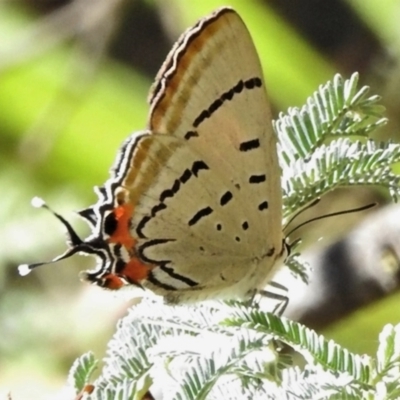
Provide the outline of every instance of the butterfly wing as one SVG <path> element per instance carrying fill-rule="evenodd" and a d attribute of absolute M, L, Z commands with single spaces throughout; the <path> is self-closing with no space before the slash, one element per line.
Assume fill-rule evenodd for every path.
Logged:
<path fill-rule="evenodd" d="M 150 98 L 149 134 L 132 143 L 130 152 L 132 163 L 124 170 L 129 172 L 121 184 L 128 188 L 135 211 L 132 218 L 132 235 L 138 238 L 137 252 L 142 261 L 153 266 L 148 276 L 140 283 L 158 293 L 169 295 L 169 300 L 175 302 L 217 296 L 225 290 L 228 297 L 245 295 L 271 273 L 274 262 L 282 248 L 280 170 L 277 158 L 276 142 L 271 123 L 271 117 L 259 60 L 248 30 L 239 16 L 232 9 L 224 8 L 204 19 L 182 36 L 170 53 L 159 73 Z"/>

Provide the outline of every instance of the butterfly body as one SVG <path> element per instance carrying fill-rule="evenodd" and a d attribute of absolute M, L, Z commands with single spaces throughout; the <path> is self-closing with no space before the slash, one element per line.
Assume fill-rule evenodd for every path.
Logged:
<path fill-rule="evenodd" d="M 74 252 L 96 254 L 101 260 L 96 269 L 84 273 L 84 279 L 106 288 L 115 289 L 131 285 L 142 287 L 163 296 L 168 303 L 183 303 L 212 298 L 247 298 L 270 280 L 284 247 L 281 223 L 282 196 L 276 142 L 260 63 L 248 30 L 236 12 L 228 8 L 224 8 L 201 20 L 181 37 L 168 56 L 157 77 L 151 93 L 148 129 L 131 135 L 122 146 L 108 181 L 98 191 L 99 203 L 79 213 L 92 226 L 93 234 L 82 243 L 76 238 Z"/>

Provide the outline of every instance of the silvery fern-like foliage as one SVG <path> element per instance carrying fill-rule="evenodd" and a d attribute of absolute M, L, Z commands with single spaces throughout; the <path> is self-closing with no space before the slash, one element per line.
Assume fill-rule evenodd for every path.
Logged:
<path fill-rule="evenodd" d="M 317 334 L 309 328 L 254 307 L 236 303 L 204 303 L 198 306 L 167 306 L 156 300 L 146 299 L 132 310 L 121 322 L 109 348 L 102 373 L 95 383 L 95 391 L 87 397 L 91 399 L 142 399 L 150 388 L 155 399 L 221 399 L 282 399 L 352 399 L 375 398 L 384 392 L 384 399 L 397 399 L 400 392 L 400 326 L 386 326 L 382 332 L 376 358 L 354 354 Z M 69 381 L 79 390 L 88 382 L 93 368 L 88 367 L 88 358 L 87 354 L 76 361 Z M 302 369 L 291 365 L 291 358 L 278 350 L 279 343 L 284 343 L 303 356 L 307 366 Z M 150 334 L 154 343 L 152 347 L 147 347 L 150 341 L 134 338 L 144 332 Z M 139 362 L 142 352 L 146 352 L 146 361 Z M 94 366 L 95 361 L 91 355 L 90 359 Z M 88 373 L 84 380 L 83 371 Z"/>
<path fill-rule="evenodd" d="M 270 313 L 255 302 L 248 304 L 213 302 L 205 302 L 196 306 L 166 306 L 155 299 L 143 299 L 118 325 L 117 330 L 109 346 L 99 378 L 94 383 L 94 391 L 85 390 L 97 363 L 92 354 L 85 354 L 74 363 L 67 384 L 85 398 L 95 400 L 128 400 L 147 399 L 149 389 L 154 398 L 166 400 L 190 399 L 294 399 L 400 399 L 400 326 L 386 326 L 381 333 L 376 357 L 362 356 L 350 352 L 302 325 Z M 392 165 L 400 160 L 400 146 L 393 143 L 377 143 L 368 136 L 386 122 L 378 96 L 368 96 L 368 87 L 358 88 L 358 74 L 354 75 L 346 81 L 339 75 L 318 90 L 302 108 L 291 108 L 274 123 L 279 140 L 279 154 L 282 171 L 283 204 L 285 222 L 292 215 L 326 193 L 338 187 L 368 185 L 378 185 L 387 189 L 395 201 L 399 194 L 399 177 L 392 172 Z M 294 273 L 307 281 L 307 273 L 294 252 L 286 262 Z M 283 343 L 304 358 L 305 367 L 292 365 L 292 357 L 280 351 Z"/>
<path fill-rule="evenodd" d="M 306 160 L 300 159 L 293 162 L 288 172 L 284 176 L 284 202 L 285 208 L 284 212 L 286 216 L 325 194 L 338 187 L 368 185 L 381 186 L 387 189 L 396 202 L 400 191 L 400 177 L 392 172 L 392 165 L 400 160 L 400 145 L 392 143 L 376 143 L 371 140 L 364 143 L 358 141 L 354 142 L 349 139 L 338 139 L 327 145 L 323 145 L 315 149 L 314 153 Z"/>
<path fill-rule="evenodd" d="M 392 143 L 377 143 L 369 138 L 369 134 L 387 122 L 382 116 L 383 107 L 378 104 L 379 96 L 366 97 L 369 90 L 366 86 L 358 90 L 358 74 L 354 73 L 350 79 L 344 80 L 340 75 L 336 75 L 333 81 L 321 86 L 302 108 L 290 108 L 287 114 L 281 114 L 274 125 L 279 139 L 279 152 L 282 175 L 284 218 L 289 216 L 317 198 L 338 187 L 368 185 L 378 185 L 388 189 L 393 199 L 397 200 L 400 190 L 400 178 L 391 171 L 392 164 L 400 161 L 400 145 Z M 362 138 L 354 141 L 354 137 Z"/>

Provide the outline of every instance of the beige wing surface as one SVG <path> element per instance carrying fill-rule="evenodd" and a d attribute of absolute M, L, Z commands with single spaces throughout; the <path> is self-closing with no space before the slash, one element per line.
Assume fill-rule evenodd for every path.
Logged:
<path fill-rule="evenodd" d="M 277 157 L 276 142 L 271 123 L 270 109 L 259 59 L 250 35 L 241 18 L 232 9 L 224 8 L 202 20 L 181 37 L 171 52 L 159 73 L 150 98 L 149 134 L 141 137 L 132 148 L 135 176 L 127 177 L 123 183 L 131 192 L 135 210 L 132 222 L 132 233 L 139 238 L 137 250 L 143 261 L 155 266 L 150 281 L 164 290 L 183 290 L 227 286 L 244 278 L 249 267 L 259 259 L 275 255 L 282 247 L 280 170 Z"/>

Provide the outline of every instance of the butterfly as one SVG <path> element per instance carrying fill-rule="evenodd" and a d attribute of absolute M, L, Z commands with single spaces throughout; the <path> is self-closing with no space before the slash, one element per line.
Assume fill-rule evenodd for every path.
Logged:
<path fill-rule="evenodd" d="M 68 231 L 68 251 L 49 262 L 55 262 L 79 253 L 94 255 L 99 259 L 96 268 L 82 273 L 83 279 L 104 288 L 117 290 L 126 287 L 139 287 L 163 296 L 166 303 L 177 304 L 218 298 L 229 299 L 247 299 L 269 282 L 285 250 L 282 228 L 282 205 L 281 172 L 278 161 L 276 137 L 273 130 L 270 108 L 259 58 L 249 32 L 240 16 L 232 8 L 224 7 L 204 18 L 182 35 L 168 55 L 156 78 L 149 97 L 150 108 L 147 129 L 133 134 L 122 144 L 108 180 L 103 187 L 97 188 L 98 200 L 96 204 L 77 213 L 91 225 L 92 234 L 83 241 L 63 217 L 53 212 Z M 20 273 L 25 274 L 42 263 L 20 265 Z M 36 200 L 36 205 L 49 208 L 42 200 Z"/>

